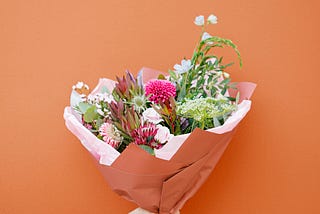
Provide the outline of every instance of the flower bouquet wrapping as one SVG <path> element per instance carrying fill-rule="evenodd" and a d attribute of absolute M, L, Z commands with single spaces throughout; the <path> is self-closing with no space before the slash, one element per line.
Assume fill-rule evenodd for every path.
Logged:
<path fill-rule="evenodd" d="M 218 21 L 214 15 L 210 15 L 206 21 L 203 16 L 196 17 L 195 24 L 202 27 L 201 37 L 190 60 L 184 59 L 167 73 L 147 68 L 142 68 L 137 77 L 127 71 L 123 77 L 117 77 L 116 81 L 102 78 L 94 90 L 90 91 L 86 84 L 79 82 L 74 86 L 71 95 L 71 105 L 65 108 L 64 115 L 66 126 L 77 137 L 92 156 L 97 166 L 113 191 L 147 211 L 154 213 L 169 214 L 178 212 L 187 200 L 194 195 L 211 173 L 231 140 L 237 126 L 250 109 L 251 103 L 250 98 L 256 85 L 249 82 L 231 83 L 229 74 L 224 71 L 230 64 L 222 64 L 222 57 L 215 56 L 212 52 L 213 48 L 228 46 L 234 49 L 239 59 L 241 67 L 241 58 L 237 47 L 229 40 L 209 35 L 204 29 L 210 24 L 214 24 Z"/>

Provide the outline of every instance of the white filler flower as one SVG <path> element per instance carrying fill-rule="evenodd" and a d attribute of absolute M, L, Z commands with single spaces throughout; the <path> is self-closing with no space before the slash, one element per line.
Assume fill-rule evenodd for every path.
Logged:
<path fill-rule="evenodd" d="M 181 65 L 178 64 L 174 65 L 174 67 L 175 71 L 179 74 L 182 74 L 188 72 L 192 67 L 191 60 L 184 60 L 184 58 L 181 62 Z"/>
<path fill-rule="evenodd" d="M 215 15 L 211 14 L 210 16 L 209 14 L 208 20 L 207 18 L 208 23 L 213 24 L 217 24 L 217 17 Z"/>
<path fill-rule="evenodd" d="M 79 89 L 85 88 L 86 90 L 90 90 L 89 89 L 88 85 L 83 83 L 84 82 L 77 82 L 77 84 L 72 87 L 73 90 L 77 89 L 81 90 Z"/>
<path fill-rule="evenodd" d="M 205 32 L 204 32 L 202 36 L 202 41 L 206 40 L 207 39 L 212 37 L 209 33 Z"/>
<path fill-rule="evenodd" d="M 203 26 L 204 24 L 204 16 L 200 15 L 201 16 L 197 16 L 195 19 L 194 23 L 199 26 Z"/>

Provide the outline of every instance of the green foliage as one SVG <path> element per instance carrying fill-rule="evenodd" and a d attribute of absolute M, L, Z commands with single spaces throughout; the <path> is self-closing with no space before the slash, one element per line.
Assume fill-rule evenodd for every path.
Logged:
<path fill-rule="evenodd" d="M 239 60 L 240 67 L 242 67 L 242 59 L 239 51 L 236 46 L 232 41 L 228 39 L 224 39 L 216 36 L 213 36 L 204 40 L 200 40 L 194 52 L 191 60 L 192 68 L 187 72 L 183 74 L 179 77 L 175 72 L 169 71 L 171 81 L 175 82 L 178 87 L 177 90 L 177 102 L 183 102 L 187 99 L 193 99 L 201 97 L 215 97 L 219 91 L 223 96 L 230 87 L 230 78 L 225 76 L 223 80 L 224 70 L 230 66 L 234 63 L 222 64 L 223 57 L 219 57 L 209 52 L 213 49 L 217 47 L 222 48 L 226 46 L 231 47 L 235 52 Z"/>
<path fill-rule="evenodd" d="M 85 112 L 83 116 L 85 122 L 90 123 L 94 122 L 95 119 L 96 121 L 99 117 L 99 115 L 96 110 L 96 106 L 92 106 L 88 108 Z"/>
<path fill-rule="evenodd" d="M 118 101 L 121 99 L 121 100 L 126 102 L 130 102 L 135 95 L 144 95 L 143 88 L 140 86 L 139 86 L 138 82 L 134 76 L 128 71 L 126 71 L 126 75 L 121 78 L 116 76 L 117 82 L 113 91 L 112 94 L 115 100 Z"/>
<path fill-rule="evenodd" d="M 199 98 L 191 100 L 187 100 L 183 103 L 179 104 L 177 110 L 177 114 L 181 117 L 189 119 L 189 123 L 192 124 L 191 132 L 196 126 L 202 129 L 207 129 L 216 127 L 222 125 L 231 113 L 236 109 L 236 105 L 231 103 L 228 99 L 222 98 L 224 99 L 217 99 L 210 97 L 205 98 Z"/>
<path fill-rule="evenodd" d="M 117 101 L 119 102 L 113 102 L 109 104 L 109 106 L 111 114 L 111 120 L 113 124 L 120 132 L 123 137 L 123 142 L 126 146 L 127 145 L 133 141 L 132 136 L 131 138 L 131 133 L 140 126 L 140 117 L 137 112 L 135 112 L 133 108 L 130 108 L 126 107 L 122 100 Z"/>
<path fill-rule="evenodd" d="M 215 36 L 212 37 L 207 39 L 201 42 L 201 46 L 205 46 L 205 50 L 208 51 L 212 48 L 215 47 L 219 47 L 223 48 L 224 46 L 228 46 L 232 48 L 235 52 L 236 53 L 239 60 L 239 64 L 241 68 L 242 66 L 242 59 L 239 51 L 237 47 L 231 40 L 222 38 Z M 210 43 L 213 42 L 213 43 L 211 46 Z"/>
<path fill-rule="evenodd" d="M 139 147 L 143 149 L 145 151 L 152 155 L 155 155 L 154 151 L 155 150 L 150 147 L 151 146 L 145 145 L 139 145 Z"/>
<path fill-rule="evenodd" d="M 118 129 L 122 136 L 123 140 L 117 151 L 121 152 L 125 149 L 127 145 L 133 141 L 132 134 L 135 129 L 139 128 L 141 120 L 140 119 L 142 111 L 147 107 L 147 98 L 145 97 L 143 88 L 139 85 L 137 81 L 131 73 L 127 71 L 125 76 L 122 78 L 117 77 L 117 82 L 114 89 L 112 93 L 115 101 L 108 104 L 108 109 L 110 109 L 110 118 L 113 125 Z"/>
<path fill-rule="evenodd" d="M 86 114 L 85 113 L 90 107 L 92 107 L 92 105 L 85 102 L 80 102 L 78 105 L 78 109 L 82 114 Z"/>

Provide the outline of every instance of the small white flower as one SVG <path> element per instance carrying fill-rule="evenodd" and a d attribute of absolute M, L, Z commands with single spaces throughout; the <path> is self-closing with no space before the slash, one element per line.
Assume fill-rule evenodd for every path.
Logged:
<path fill-rule="evenodd" d="M 217 24 L 217 17 L 215 15 L 211 14 L 210 16 L 209 14 L 208 20 L 207 18 L 208 23 L 213 24 Z"/>
<path fill-rule="evenodd" d="M 90 93 L 87 97 L 88 102 L 91 104 L 93 104 L 103 102 L 111 103 L 113 100 L 113 99 L 112 95 L 111 95 L 107 93 L 97 93 L 93 95 L 91 94 Z"/>
<path fill-rule="evenodd" d="M 204 32 L 202 36 L 202 39 L 201 40 L 203 41 L 212 37 L 209 33 L 205 32 Z M 208 42 L 208 44 L 213 44 L 213 42 Z"/>
<path fill-rule="evenodd" d="M 152 123 L 157 124 L 161 122 L 162 121 L 163 121 L 160 114 L 152 108 L 149 108 L 145 110 L 142 114 L 144 121 L 148 121 Z"/>
<path fill-rule="evenodd" d="M 110 102 L 114 101 L 114 99 L 112 95 L 109 95 L 105 100 L 105 102 L 112 103 Z"/>
<path fill-rule="evenodd" d="M 76 88 L 81 89 L 84 87 L 85 89 L 89 89 L 88 85 L 87 85 L 82 82 L 79 82 L 76 84 Z"/>
<path fill-rule="evenodd" d="M 173 136 L 170 132 L 170 130 L 166 127 L 159 125 L 157 125 L 158 131 L 157 129 L 157 134 L 155 135 L 155 139 L 161 143 L 162 144 L 163 144 L 169 141 Z"/>
<path fill-rule="evenodd" d="M 76 85 L 77 90 L 78 89 L 81 89 L 84 85 L 84 83 L 82 82 L 78 82 Z"/>
<path fill-rule="evenodd" d="M 110 103 L 114 100 L 112 96 L 113 95 L 111 95 L 107 93 L 103 93 L 99 95 L 100 101 L 101 101 L 105 102 Z"/>
<path fill-rule="evenodd" d="M 96 112 L 102 116 L 104 116 L 105 115 L 103 111 L 102 110 L 98 108 L 96 111 L 98 111 Z"/>
<path fill-rule="evenodd" d="M 94 95 L 90 94 L 87 96 L 87 99 L 89 101 L 87 102 L 92 103 L 94 99 Z"/>
<path fill-rule="evenodd" d="M 200 15 L 201 16 L 197 16 L 194 21 L 195 24 L 199 26 L 203 26 L 204 24 L 204 16 Z"/>
<path fill-rule="evenodd" d="M 110 123 L 104 123 L 100 126 L 99 131 L 100 135 L 104 137 L 103 138 L 104 140 L 110 142 L 108 143 L 113 143 L 110 145 L 116 144 L 122 141 L 123 138 L 122 137 L 116 127 Z"/>
<path fill-rule="evenodd" d="M 73 91 L 74 90 L 79 89 L 80 90 L 84 88 L 84 89 L 89 90 L 89 86 L 86 84 L 82 82 L 77 82 L 77 84 L 72 86 Z"/>
<path fill-rule="evenodd" d="M 223 72 L 223 75 L 225 78 L 229 78 L 230 76 L 230 74 L 226 72 Z"/>
<path fill-rule="evenodd" d="M 192 67 L 191 60 L 182 60 L 181 63 L 181 65 L 178 64 L 174 65 L 174 67 L 175 71 L 179 74 L 182 74 L 188 72 Z"/>

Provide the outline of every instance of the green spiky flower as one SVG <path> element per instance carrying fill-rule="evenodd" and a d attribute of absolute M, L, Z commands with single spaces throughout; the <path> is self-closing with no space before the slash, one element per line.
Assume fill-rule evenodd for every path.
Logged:
<path fill-rule="evenodd" d="M 148 100 L 146 96 L 144 95 L 136 94 L 138 95 L 134 95 L 130 102 L 127 103 L 131 105 L 135 108 L 133 109 L 138 112 L 139 113 L 140 113 L 146 109 Z"/>

